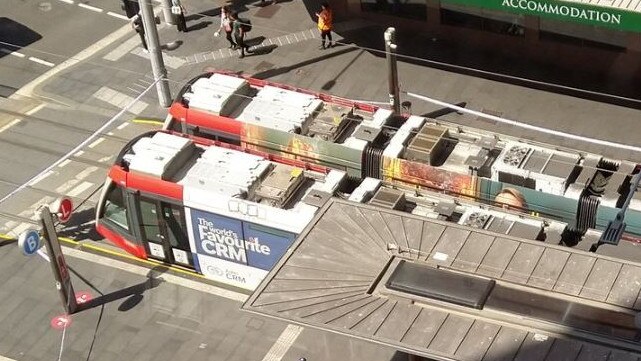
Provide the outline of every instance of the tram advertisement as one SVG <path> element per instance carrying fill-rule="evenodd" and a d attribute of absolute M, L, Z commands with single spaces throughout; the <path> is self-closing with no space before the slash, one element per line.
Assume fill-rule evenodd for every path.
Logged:
<path fill-rule="evenodd" d="M 254 288 L 285 252 L 297 235 L 215 214 L 194 209 L 190 209 L 188 213 L 190 217 L 192 246 L 192 250 L 195 254 L 201 272 L 208 277 L 239 285 L 246 288 Z"/>

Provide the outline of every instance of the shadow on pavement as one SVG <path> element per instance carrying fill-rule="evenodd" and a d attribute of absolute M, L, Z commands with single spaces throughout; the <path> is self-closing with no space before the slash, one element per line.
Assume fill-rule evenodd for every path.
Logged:
<path fill-rule="evenodd" d="M 200 30 L 206 28 L 211 24 L 214 23 L 211 21 L 202 21 L 196 24 L 192 25 L 191 24 L 188 28 L 187 26 L 187 31 L 191 31 Z"/>
<path fill-rule="evenodd" d="M 3 48 L 9 51 L 14 51 L 31 44 L 43 38 L 42 36 L 28 27 L 7 17 L 0 17 L 0 48 Z M 9 54 L 4 51 L 0 51 L 0 58 Z"/>
<path fill-rule="evenodd" d="M 166 44 L 161 45 L 161 49 L 171 51 L 178 49 L 183 43 L 183 41 L 181 40 L 175 40 L 177 41 L 173 41 Z"/>
<path fill-rule="evenodd" d="M 265 36 L 256 36 L 258 37 L 250 38 L 246 39 L 245 42 L 246 45 L 251 47 L 252 46 L 257 46 L 261 44 L 266 39 Z"/>
<path fill-rule="evenodd" d="M 310 59 L 294 64 L 288 66 L 271 69 L 259 72 L 251 76 L 259 79 L 266 79 L 290 72 L 295 69 L 319 62 L 340 55 L 357 50 L 357 48 L 353 47 L 346 48 L 336 51 L 317 57 Z"/>
<path fill-rule="evenodd" d="M 66 237 L 79 241 L 84 240 L 100 241 L 104 238 L 95 230 L 94 217 L 95 219 L 95 209 L 92 208 L 88 208 L 73 214 L 69 221 L 58 233 L 59 236 Z"/>
<path fill-rule="evenodd" d="M 334 76 L 334 78 L 325 83 L 321 88 L 322 90 L 327 91 L 331 90 L 336 84 L 336 82 L 340 76 L 342 76 L 355 62 L 359 57 L 365 53 L 365 50 L 360 50 L 353 59 L 346 63 L 344 67 Z"/>
<path fill-rule="evenodd" d="M 631 79 L 624 79 L 606 76 L 588 71 L 570 71 L 554 64 L 543 63 L 525 58 L 521 54 L 497 53 L 497 50 L 480 47 L 472 43 L 462 43 L 438 38 L 426 32 L 418 32 L 408 29 L 404 29 L 399 25 L 396 32 L 398 61 L 486 79 L 536 89 L 634 108 L 641 108 L 641 88 Z M 370 48 L 369 52 L 378 57 L 385 57 L 383 36 L 386 26 L 374 25 L 365 28 L 337 33 L 344 37 L 348 36 L 355 46 Z"/>
<path fill-rule="evenodd" d="M 259 55 L 263 55 L 271 53 L 272 51 L 278 47 L 277 45 L 273 44 L 271 45 L 259 47 L 252 51 L 253 52 L 248 54 L 252 56 Z"/>
<path fill-rule="evenodd" d="M 157 277 L 162 273 L 154 272 L 153 268 L 147 276 L 147 280 L 135 285 L 116 291 L 106 294 L 101 294 L 101 296 L 94 298 L 83 304 L 79 305 L 79 309 L 78 312 L 104 305 L 128 297 L 128 298 L 119 305 L 118 310 L 122 312 L 125 312 L 137 306 L 143 298 L 143 293 L 148 290 L 157 287 L 165 281 Z"/>

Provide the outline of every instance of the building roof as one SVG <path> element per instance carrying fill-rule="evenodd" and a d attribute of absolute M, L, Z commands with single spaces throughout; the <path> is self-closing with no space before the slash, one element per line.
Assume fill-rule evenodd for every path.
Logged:
<path fill-rule="evenodd" d="M 567 326 L 565 314 L 558 322 L 540 321 L 535 314 L 525 316 L 496 312 L 487 308 L 479 310 L 433 299 L 416 297 L 390 290 L 385 283 L 400 259 L 435 270 L 497 281 L 495 286 L 526 290 L 532 294 L 551 296 L 558 301 L 548 307 L 570 301 L 566 314 L 574 307 L 593 307 L 632 320 L 641 306 L 641 265 L 569 248 L 497 234 L 478 229 L 421 218 L 409 214 L 335 199 L 322 209 L 244 305 L 244 310 L 379 343 L 414 354 L 442 360 L 640 360 L 641 348 L 636 340 L 625 340 L 613 333 L 606 335 Z M 579 319 L 590 318 L 588 314 L 578 314 Z"/>

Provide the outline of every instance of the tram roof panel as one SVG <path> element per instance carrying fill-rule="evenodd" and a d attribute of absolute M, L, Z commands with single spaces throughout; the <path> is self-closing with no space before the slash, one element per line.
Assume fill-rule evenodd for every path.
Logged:
<path fill-rule="evenodd" d="M 521 360 L 525 354 L 528 360 L 638 360 L 641 356 L 634 316 L 641 307 L 641 264 L 617 259 L 583 251 L 423 218 L 406 213 L 334 199 L 321 210 L 243 306 L 247 311 L 379 343 L 407 352 L 440 360 Z M 474 285 L 478 292 L 466 294 L 465 287 Z"/>

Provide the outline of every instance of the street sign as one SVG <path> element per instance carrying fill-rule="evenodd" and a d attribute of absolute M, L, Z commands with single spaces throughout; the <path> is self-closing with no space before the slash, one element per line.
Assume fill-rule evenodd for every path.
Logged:
<path fill-rule="evenodd" d="M 50 259 L 50 264 L 56 283 L 56 287 L 62 300 L 63 306 L 68 314 L 72 314 L 76 311 L 77 305 L 71 280 L 57 235 L 52 215 L 49 206 L 45 205 L 39 209 L 39 215 L 42 226 L 44 242 Z"/>
<path fill-rule="evenodd" d="M 57 213 L 59 222 L 66 223 L 71 217 L 73 209 L 73 205 L 72 200 L 68 197 L 63 197 L 57 201 L 53 208 Z"/>
<path fill-rule="evenodd" d="M 40 240 L 40 236 L 38 232 L 34 230 L 28 230 L 19 235 L 18 242 L 19 247 L 23 252 L 23 254 L 29 256 L 35 254 L 42 245 Z"/>

